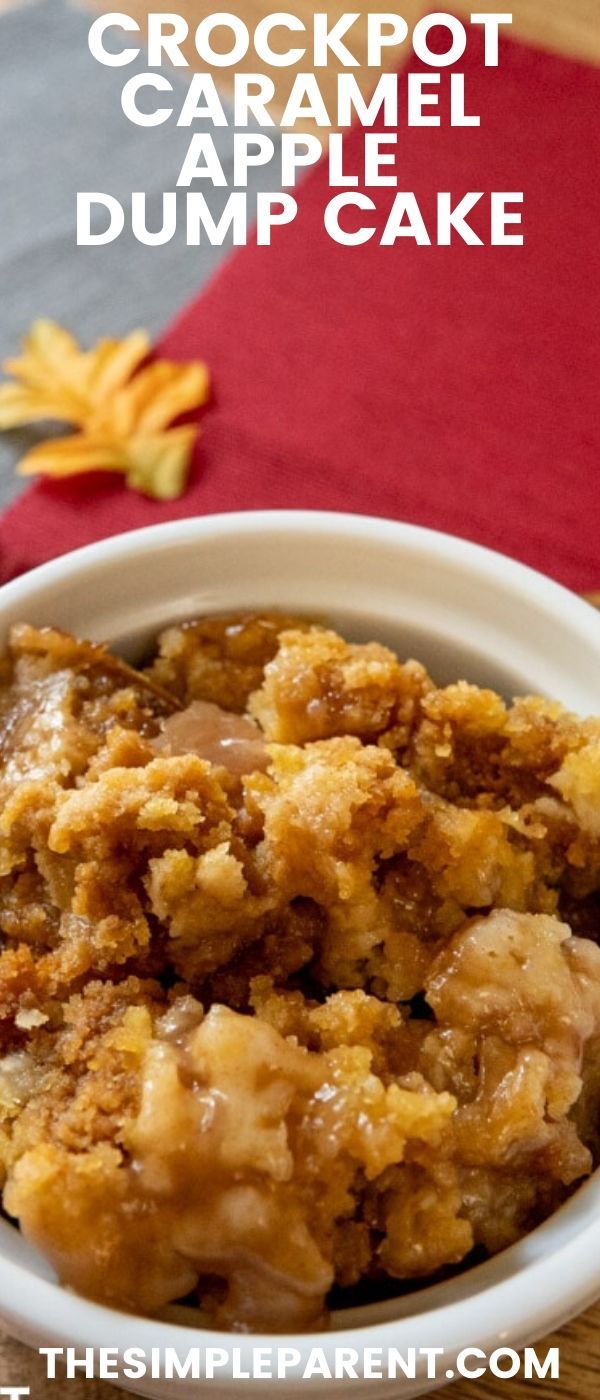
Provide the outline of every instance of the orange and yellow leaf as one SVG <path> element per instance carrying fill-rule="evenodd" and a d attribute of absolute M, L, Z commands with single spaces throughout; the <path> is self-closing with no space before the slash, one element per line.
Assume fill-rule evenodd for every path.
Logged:
<path fill-rule="evenodd" d="M 182 364 L 159 360 L 148 362 L 150 342 L 145 331 L 135 331 L 122 340 L 107 339 L 85 352 L 71 334 L 49 320 L 37 320 L 24 340 L 22 356 L 6 361 L 4 367 L 14 380 L 0 386 L 0 431 L 47 419 L 69 422 L 81 430 L 68 437 L 51 439 L 32 448 L 17 466 L 21 475 L 41 474 L 56 479 L 93 471 L 121 472 L 128 486 L 158 499 L 173 499 L 184 490 L 196 434 L 195 425 L 172 427 L 173 422 L 208 402 L 210 383 L 207 367 L 201 363 Z"/>

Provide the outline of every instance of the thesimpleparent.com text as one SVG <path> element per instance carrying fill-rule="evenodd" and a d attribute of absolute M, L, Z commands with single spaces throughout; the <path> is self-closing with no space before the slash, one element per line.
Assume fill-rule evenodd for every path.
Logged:
<path fill-rule="evenodd" d="M 404 1352 L 394 1347 L 370 1346 L 360 1350 L 349 1347 L 313 1347 L 302 1351 L 296 1346 L 248 1345 L 191 1347 L 184 1352 L 172 1347 L 126 1348 L 121 1355 L 117 1348 L 40 1347 L 48 1379 L 99 1379 L 113 1381 L 153 1379 L 232 1380 L 343 1380 L 420 1378 L 452 1380 L 456 1377 L 475 1380 L 489 1374 L 499 1379 L 510 1380 L 518 1376 L 527 1380 L 558 1379 L 560 1374 L 559 1348 L 553 1347 L 542 1352 L 528 1346 L 522 1353 L 508 1347 L 500 1347 L 487 1354 L 477 1346 L 465 1347 L 456 1355 L 438 1347 L 407 1348 Z"/>

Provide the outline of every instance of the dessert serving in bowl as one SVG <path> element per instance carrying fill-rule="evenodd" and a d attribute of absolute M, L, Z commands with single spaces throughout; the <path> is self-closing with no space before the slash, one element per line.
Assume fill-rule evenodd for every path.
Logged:
<path fill-rule="evenodd" d="M 498 555 L 424 529 L 354 517 L 272 512 L 185 521 L 115 538 L 43 567 L 2 590 L 2 709 L 0 1154 L 6 1215 L 0 1239 L 0 1312 L 17 1335 L 34 1344 L 187 1349 L 238 1339 L 240 1354 L 260 1341 L 295 1347 L 299 1357 L 373 1347 L 418 1355 L 414 1375 L 359 1381 L 363 1394 L 417 1394 L 431 1386 L 426 1351 L 442 1347 L 446 1376 L 462 1348 L 519 1347 L 575 1312 L 600 1291 L 596 1243 L 600 1030 L 600 819 L 599 620 L 592 610 L 554 583 Z M 229 1396 L 236 1377 L 223 1361 L 212 1385 L 215 1395 Z M 141 1393 L 162 1396 L 173 1382 L 145 1375 Z M 292 1373 L 270 1383 L 283 1396 L 298 1388 Z M 331 1388 L 316 1372 L 313 1393 Z"/>

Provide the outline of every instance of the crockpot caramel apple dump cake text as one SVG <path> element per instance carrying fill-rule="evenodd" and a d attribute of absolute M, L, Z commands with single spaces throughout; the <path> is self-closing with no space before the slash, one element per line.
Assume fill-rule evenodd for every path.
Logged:
<path fill-rule="evenodd" d="M 13 628 L 1 672 L 0 1144 L 5 1210 L 51 1262 L 64 1283 L 95 1299 L 145 1314 L 195 1293 L 207 1320 L 232 1329 L 299 1330 L 326 1324 L 328 1300 L 354 1285 L 426 1278 L 511 1244 L 555 1209 L 595 1164 L 600 1090 L 600 720 L 574 718 L 555 703 L 529 696 L 507 707 L 497 695 L 461 680 L 440 690 L 417 661 L 402 663 L 382 644 L 350 644 L 332 631 L 288 618 L 251 616 L 195 621 L 163 632 L 149 668 L 137 673 L 102 648 L 52 629 Z"/>

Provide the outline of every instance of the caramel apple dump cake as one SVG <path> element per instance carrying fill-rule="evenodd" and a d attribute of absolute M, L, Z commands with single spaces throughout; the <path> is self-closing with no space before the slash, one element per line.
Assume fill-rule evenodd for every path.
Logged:
<path fill-rule="evenodd" d="M 438 689 L 421 665 L 376 644 L 350 644 L 331 631 L 286 618 L 250 616 L 196 621 L 164 632 L 149 668 L 136 673 L 104 649 L 50 629 L 15 626 L 1 667 L 0 1150 L 5 1210 L 52 1263 L 64 1284 L 119 1307 L 149 1313 L 196 1292 L 206 1318 L 225 1328 L 300 1330 L 325 1323 L 331 1291 L 425 1278 L 511 1244 L 558 1206 L 595 1164 L 600 1083 L 600 720 L 578 720 L 554 703 L 530 696 L 511 704 L 463 681 Z"/>

